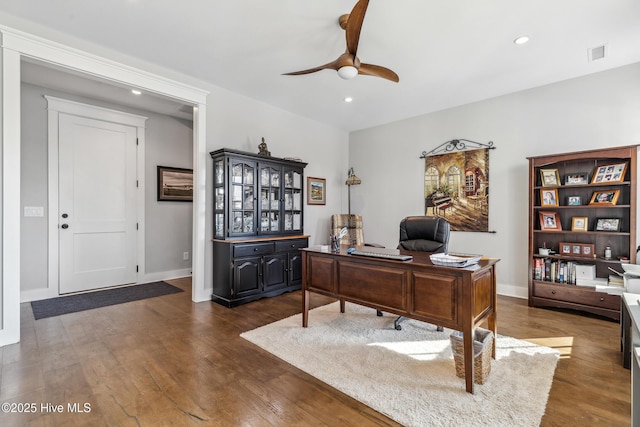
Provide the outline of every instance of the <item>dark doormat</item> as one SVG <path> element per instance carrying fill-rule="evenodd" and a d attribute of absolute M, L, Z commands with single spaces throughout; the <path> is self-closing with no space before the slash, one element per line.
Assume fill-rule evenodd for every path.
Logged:
<path fill-rule="evenodd" d="M 119 288 L 105 290 L 54 298 L 50 299 L 31 302 L 32 309 L 35 320 L 76 312 L 134 301 L 181 292 L 184 291 L 163 281 L 145 284 L 135 285 Z"/>

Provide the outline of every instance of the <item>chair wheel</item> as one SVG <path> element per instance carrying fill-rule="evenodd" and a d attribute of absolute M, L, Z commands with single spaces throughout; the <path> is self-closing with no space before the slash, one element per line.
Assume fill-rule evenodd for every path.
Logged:
<path fill-rule="evenodd" d="M 378 317 L 382 317 L 383 315 L 383 313 L 379 310 L 378 309 L 376 313 Z"/>
<path fill-rule="evenodd" d="M 441 326 L 437 326 L 437 331 L 439 332 L 443 332 L 444 328 Z"/>
<path fill-rule="evenodd" d="M 401 325 L 397 324 L 399 325 L 395 325 L 395 330 L 402 330 L 402 329 Z"/>

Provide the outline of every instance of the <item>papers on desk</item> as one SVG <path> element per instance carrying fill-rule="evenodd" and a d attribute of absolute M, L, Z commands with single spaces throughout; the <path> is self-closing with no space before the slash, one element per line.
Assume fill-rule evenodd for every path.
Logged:
<path fill-rule="evenodd" d="M 480 255 L 464 254 L 448 253 L 450 254 L 437 253 L 430 255 L 431 262 L 435 265 L 441 266 L 462 268 L 463 267 L 467 267 L 478 263 L 482 256 Z"/>

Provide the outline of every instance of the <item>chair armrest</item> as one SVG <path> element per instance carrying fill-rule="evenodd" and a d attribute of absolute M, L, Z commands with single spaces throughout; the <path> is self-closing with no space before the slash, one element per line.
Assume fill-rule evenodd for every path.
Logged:
<path fill-rule="evenodd" d="M 365 243 L 364 246 L 367 246 L 380 248 L 384 248 L 384 246 L 376 243 Z"/>

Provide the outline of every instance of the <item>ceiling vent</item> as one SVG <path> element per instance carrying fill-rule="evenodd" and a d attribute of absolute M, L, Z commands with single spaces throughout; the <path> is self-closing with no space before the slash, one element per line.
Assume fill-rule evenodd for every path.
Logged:
<path fill-rule="evenodd" d="M 589 62 L 604 59 L 607 53 L 607 46 L 608 45 L 604 44 L 599 46 L 593 47 L 588 49 L 588 58 Z"/>

